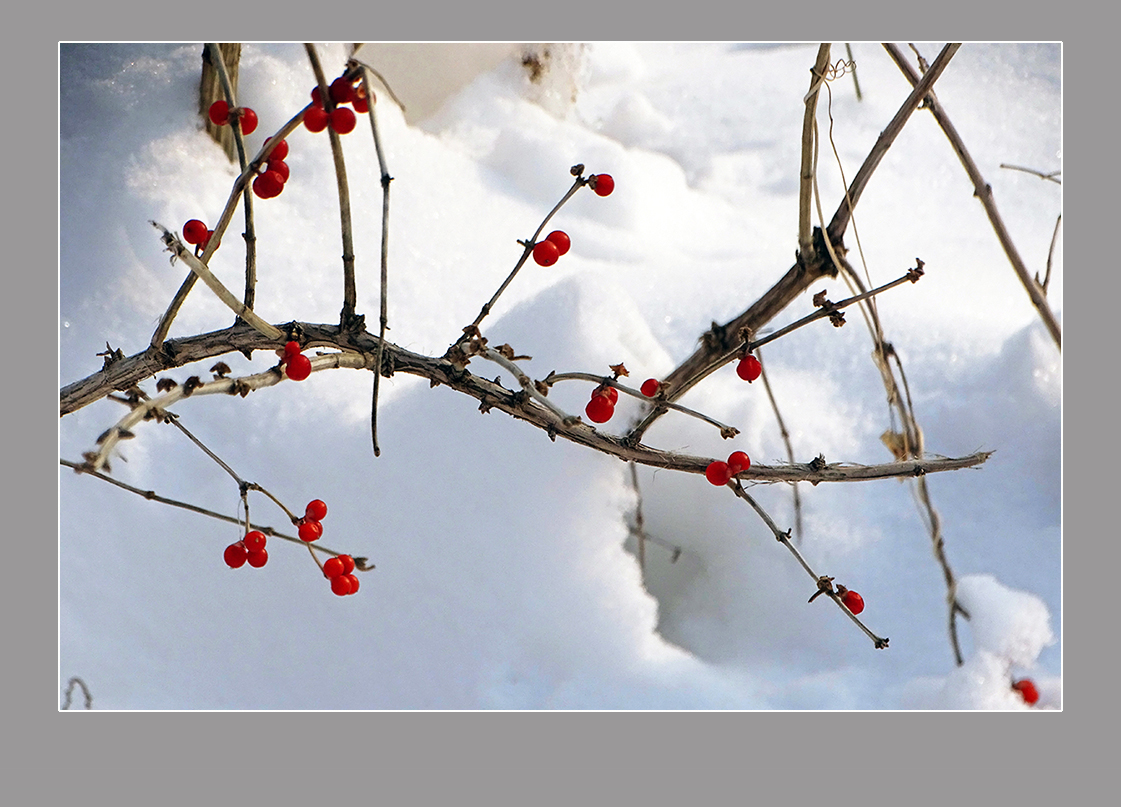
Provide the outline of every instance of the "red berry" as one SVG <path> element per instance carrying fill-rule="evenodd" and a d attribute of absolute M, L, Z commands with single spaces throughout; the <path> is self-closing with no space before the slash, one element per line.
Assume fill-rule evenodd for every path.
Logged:
<path fill-rule="evenodd" d="M 593 395 L 585 410 L 588 417 L 593 423 L 605 423 L 612 417 L 614 410 L 614 405 L 606 395 Z"/>
<path fill-rule="evenodd" d="M 208 229 L 205 238 L 198 245 L 205 250 L 206 249 L 213 234 L 213 230 Z"/>
<path fill-rule="evenodd" d="M 352 109 L 345 107 L 336 107 L 330 114 L 330 125 L 333 130 L 340 134 L 346 134 L 354 130 L 356 123 L 356 115 Z"/>
<path fill-rule="evenodd" d="M 569 236 L 563 231 L 558 230 L 550 233 L 545 240 L 552 242 L 557 248 L 561 257 L 569 251 L 571 243 Z"/>
<path fill-rule="evenodd" d="M 310 95 L 312 102 L 317 109 L 324 109 L 324 104 L 321 95 L 319 86 L 318 85 L 312 88 Z"/>
<path fill-rule="evenodd" d="M 281 159 L 272 158 L 267 163 L 267 171 L 274 171 L 280 175 L 283 182 L 287 181 L 290 175 L 290 169 L 286 162 Z"/>
<path fill-rule="evenodd" d="M 553 241 L 547 240 L 536 243 L 533 249 L 533 258 L 538 265 L 547 267 L 556 263 L 561 253 L 557 245 Z"/>
<path fill-rule="evenodd" d="M 369 109 L 369 102 L 367 98 L 359 96 L 356 94 L 352 100 L 353 109 L 358 113 L 366 113 Z"/>
<path fill-rule="evenodd" d="M 246 107 L 239 109 L 238 116 L 238 121 L 243 135 L 247 135 L 255 131 L 258 125 L 258 118 L 255 112 L 251 108 Z"/>
<path fill-rule="evenodd" d="M 349 593 L 352 594 L 356 593 L 359 589 L 359 580 L 354 574 L 348 574 L 343 577 L 348 581 L 350 585 L 350 589 Z"/>
<path fill-rule="evenodd" d="M 310 359 L 302 354 L 297 354 L 289 358 L 284 369 L 289 379 L 296 381 L 301 381 L 307 379 L 311 372 L 311 363 Z"/>
<path fill-rule="evenodd" d="M 340 575 L 331 578 L 331 588 L 332 592 L 339 596 L 344 596 L 352 593 L 350 579 L 348 575 Z"/>
<path fill-rule="evenodd" d="M 1039 699 L 1039 693 L 1033 681 L 1029 679 L 1023 679 L 1013 683 L 1012 688 L 1020 693 L 1023 699 L 1027 704 L 1032 705 L 1036 703 Z"/>
<path fill-rule="evenodd" d="M 327 515 L 327 505 L 321 500 L 317 499 L 309 502 L 305 510 L 305 517 L 312 520 L 321 521 Z"/>
<path fill-rule="evenodd" d="M 303 121 L 306 128 L 313 133 L 322 132 L 327 126 L 330 118 L 327 112 L 320 106 L 313 106 L 304 113 Z"/>
<path fill-rule="evenodd" d="M 224 560 L 227 565 L 232 568 L 239 568 L 246 562 L 247 556 L 247 551 L 244 543 L 240 541 L 230 545 L 225 549 L 224 556 Z"/>
<path fill-rule="evenodd" d="M 589 179 L 589 183 L 596 194 L 602 196 L 606 196 L 611 194 L 614 188 L 615 184 L 611 175 L 607 174 L 592 175 Z"/>
<path fill-rule="evenodd" d="M 846 590 L 841 598 L 843 603 L 854 615 L 861 613 L 864 609 L 864 601 L 860 594 L 851 590 Z"/>
<path fill-rule="evenodd" d="M 213 124 L 220 126 L 229 123 L 229 108 L 228 103 L 224 100 L 216 100 L 209 108 L 208 115 Z"/>
<path fill-rule="evenodd" d="M 247 560 L 250 566 L 257 568 L 263 567 L 268 562 L 268 555 L 267 550 L 263 549 L 256 551 L 249 551 L 247 554 Z"/>
<path fill-rule="evenodd" d="M 298 535 L 301 540 L 309 543 L 319 539 L 322 535 L 323 531 L 322 525 L 318 520 L 306 519 L 301 519 L 298 529 Z"/>
<path fill-rule="evenodd" d="M 344 554 L 337 557 L 343 564 L 343 574 L 351 574 L 355 568 L 355 563 L 352 557 Z"/>
<path fill-rule="evenodd" d="M 337 557 L 331 557 L 323 565 L 323 573 L 329 579 L 338 577 L 345 574 L 343 562 Z"/>
<path fill-rule="evenodd" d="M 605 397 L 611 404 L 613 406 L 617 405 L 619 394 L 618 390 L 615 387 L 603 385 L 593 390 L 592 395 L 593 398 L 597 396 Z"/>
<path fill-rule="evenodd" d="M 354 95 L 354 90 L 352 85 L 345 77 L 340 76 L 331 83 L 328 91 L 331 98 L 336 104 L 350 103 Z"/>
<path fill-rule="evenodd" d="M 646 397 L 654 397 L 660 389 L 660 383 L 655 379 L 651 378 L 642 383 L 640 390 Z"/>
<path fill-rule="evenodd" d="M 735 451 L 729 457 L 727 463 L 733 475 L 737 474 L 750 468 L 750 460 L 747 454 L 742 451 Z"/>
<path fill-rule="evenodd" d="M 205 224 L 201 220 L 193 219 L 186 222 L 183 226 L 183 239 L 190 244 L 199 244 L 206 238 L 208 230 Z"/>
<path fill-rule="evenodd" d="M 269 170 L 258 176 L 253 182 L 252 187 L 254 194 L 263 199 L 273 198 L 281 193 L 285 184 L 283 176 L 277 171 Z"/>
<path fill-rule="evenodd" d="M 246 548 L 250 553 L 264 549 L 267 541 L 266 537 L 262 532 L 254 530 L 247 533 L 242 540 Z"/>
<path fill-rule="evenodd" d="M 280 140 L 269 154 L 268 161 L 277 160 L 283 161 L 287 156 L 289 152 L 289 146 L 286 140 Z M 270 137 L 266 139 L 264 144 L 266 148 L 273 138 Z"/>
<path fill-rule="evenodd" d="M 737 366 L 736 371 L 740 378 L 746 381 L 751 382 L 758 378 L 762 371 L 761 365 L 758 359 L 752 355 L 748 355 L 741 359 Z"/>
<path fill-rule="evenodd" d="M 296 355 L 300 354 L 301 350 L 298 342 L 294 341 L 288 341 L 284 347 L 284 354 L 286 359 L 289 359 Z"/>
<path fill-rule="evenodd" d="M 731 478 L 732 472 L 727 463 L 720 461 L 713 461 L 706 469 L 705 476 L 710 483 L 717 486 L 721 486 L 726 485 Z"/>

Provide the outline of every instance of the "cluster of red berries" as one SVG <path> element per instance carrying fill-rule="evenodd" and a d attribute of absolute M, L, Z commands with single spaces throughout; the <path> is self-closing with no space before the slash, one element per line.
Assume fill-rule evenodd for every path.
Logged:
<path fill-rule="evenodd" d="M 340 596 L 357 593 L 359 586 L 359 579 L 352 573 L 356 567 L 352 556 L 343 554 L 329 559 L 323 565 L 323 572 L 325 577 L 330 580 L 332 592 Z"/>
<path fill-rule="evenodd" d="M 612 418 L 619 394 L 618 390 L 613 387 L 603 384 L 593 390 L 585 411 L 589 419 L 595 423 L 604 423 Z"/>
<path fill-rule="evenodd" d="M 319 132 L 329 127 L 338 134 L 346 134 L 354 130 L 357 123 L 356 112 L 364 113 L 368 112 L 371 99 L 376 100 L 371 93 L 368 97 L 366 89 L 359 79 L 349 80 L 341 75 L 330 84 L 328 91 L 334 107 L 330 112 L 326 109 L 318 85 L 311 90 L 312 106 L 305 111 L 303 121 L 306 128 L 312 132 Z M 349 108 L 344 104 L 350 104 L 354 109 Z"/>
<path fill-rule="evenodd" d="M 299 344 L 295 341 L 290 341 L 285 344 L 280 364 L 288 378 L 295 381 L 302 381 L 309 377 L 311 370 L 311 360 L 302 354 Z"/>
<path fill-rule="evenodd" d="M 282 192 L 291 172 L 285 160 L 289 152 L 289 146 L 286 140 L 280 140 L 269 154 L 266 164 L 262 166 L 257 177 L 253 181 L 252 188 L 255 195 L 262 199 L 274 198 Z M 266 147 L 271 140 L 271 137 L 265 140 Z"/>
<path fill-rule="evenodd" d="M 255 112 L 249 107 L 230 109 L 226 100 L 217 100 L 209 107 L 208 114 L 211 121 L 217 126 L 238 124 L 243 135 L 247 135 L 256 130 L 258 123 L 258 118 Z"/>
<path fill-rule="evenodd" d="M 738 473 L 748 470 L 751 463 L 747 454 L 742 451 L 735 451 L 730 454 L 726 462 L 717 460 L 710 463 L 705 472 L 706 479 L 712 484 L 718 486 L 724 486 Z"/>
<path fill-rule="evenodd" d="M 1037 687 L 1031 679 L 1022 679 L 1012 683 L 1011 688 L 1019 692 L 1025 702 L 1029 705 L 1033 705 L 1038 701 L 1040 696 Z"/>
<path fill-rule="evenodd" d="M 266 536 L 260 532 L 255 530 L 247 532 L 243 539 L 230 545 L 225 549 L 224 556 L 225 563 L 231 568 L 238 568 L 248 562 L 250 566 L 257 568 L 263 567 L 267 563 L 268 554 L 265 548 Z"/>
<path fill-rule="evenodd" d="M 305 510 L 305 516 L 297 521 L 298 535 L 301 540 L 309 543 L 319 539 L 323 533 L 323 528 L 321 522 L 327 512 L 327 505 L 321 500 L 317 499 L 309 502 Z"/>
<path fill-rule="evenodd" d="M 736 370 L 738 376 L 745 381 L 752 382 L 760 376 L 762 371 L 761 364 L 755 356 L 749 354 L 742 358 L 737 365 Z"/>
<path fill-rule="evenodd" d="M 206 224 L 200 220 L 195 219 L 191 219 L 184 224 L 182 230 L 183 238 L 187 243 L 198 246 L 204 250 L 208 244 L 210 239 L 213 234 L 213 230 L 207 228 Z"/>
<path fill-rule="evenodd" d="M 552 232 L 542 241 L 535 244 L 532 252 L 535 262 L 539 265 L 546 267 L 555 264 L 560 257 L 569 251 L 571 243 L 569 236 L 565 232 L 557 230 Z"/>

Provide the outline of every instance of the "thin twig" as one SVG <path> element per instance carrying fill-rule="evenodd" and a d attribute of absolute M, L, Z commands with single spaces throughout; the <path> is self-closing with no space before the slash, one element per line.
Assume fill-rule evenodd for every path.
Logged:
<path fill-rule="evenodd" d="M 755 354 L 760 363 L 760 376 L 780 429 L 780 434 L 787 451 L 788 461 L 794 465 L 794 454 L 789 433 L 784 422 L 767 375 L 766 366 L 760 354 L 757 350 Z M 802 535 L 802 517 L 800 495 L 797 483 L 792 483 L 795 525 L 794 530 L 795 541 L 800 542 Z"/>
<path fill-rule="evenodd" d="M 1045 173 L 1034 169 L 1009 164 L 1001 163 L 999 167 L 1004 169 L 1015 170 L 1032 174 L 1042 179 L 1051 181 L 1057 184 L 1062 184 L 1059 178 L 1062 172 L 1059 170 Z"/>
<path fill-rule="evenodd" d="M 329 125 L 327 129 L 334 163 L 339 202 L 343 251 L 342 257 L 344 280 L 343 305 L 340 314 L 340 326 L 345 330 L 350 330 L 360 326 L 356 313 L 357 296 L 356 292 L 355 265 L 348 183 L 344 159 L 339 134 Z M 314 45 L 310 43 L 305 43 L 305 49 L 317 79 L 321 98 L 327 111 L 331 112 L 335 106 L 331 98 L 325 75 Z"/>
<path fill-rule="evenodd" d="M 73 690 L 76 684 L 82 690 L 84 697 L 84 707 L 87 711 L 92 708 L 92 696 L 86 684 L 80 677 L 74 676 L 69 679 L 65 695 L 65 699 L 61 710 L 69 710 L 71 703 Z"/>
<path fill-rule="evenodd" d="M 845 46 L 848 60 L 852 65 L 851 73 L 853 78 L 856 98 L 858 102 L 862 100 L 862 94 L 857 74 L 855 61 L 853 55 L 850 43 L 846 43 Z"/>
<path fill-rule="evenodd" d="M 363 84 L 365 88 L 369 105 L 368 113 L 371 125 L 373 139 L 380 169 L 380 180 L 383 192 L 382 227 L 380 263 L 380 295 L 379 344 L 375 361 L 375 368 L 372 393 L 371 414 L 371 433 L 374 455 L 381 456 L 377 436 L 377 417 L 378 399 L 385 334 L 388 326 L 387 302 L 388 276 L 388 236 L 389 196 L 390 184 L 393 178 L 389 175 L 383 150 L 381 144 L 376 120 L 375 97 L 369 78 L 372 69 L 362 63 L 358 63 L 361 67 Z"/>
<path fill-rule="evenodd" d="M 1061 222 L 1061 214 L 1058 215 L 1048 253 L 1045 276 L 1043 281 L 1040 285 L 1043 294 L 1046 296 L 1051 278 L 1052 262 L 1053 256 Z M 1036 278 L 1038 284 L 1038 274 Z"/>
<path fill-rule="evenodd" d="M 979 169 L 966 149 L 964 144 L 933 92 L 925 92 L 924 97 L 926 106 L 932 113 L 953 147 L 974 186 L 974 193 L 980 200 L 1001 245 L 1012 266 L 1056 344 L 1061 352 L 1061 329 L 1039 285 L 1035 283 L 1013 242 L 996 207 L 991 187 L 984 179 Z M 884 46 L 908 81 L 918 88 L 934 70 L 934 65 L 921 80 L 898 48 L 889 43 Z"/>
<path fill-rule="evenodd" d="M 819 47 L 815 63 L 811 71 L 810 89 L 804 99 L 805 110 L 803 119 L 800 176 L 798 241 L 801 255 L 807 260 L 813 260 L 813 245 L 811 229 L 811 195 L 814 176 L 816 132 L 815 120 L 820 88 L 825 81 L 825 71 L 829 61 L 830 43 L 822 43 Z"/>

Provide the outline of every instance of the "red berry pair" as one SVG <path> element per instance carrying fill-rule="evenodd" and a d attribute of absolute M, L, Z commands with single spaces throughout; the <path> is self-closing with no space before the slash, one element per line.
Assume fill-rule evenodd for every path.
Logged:
<path fill-rule="evenodd" d="M 289 379 L 296 381 L 302 381 L 309 377 L 311 370 L 311 360 L 302 354 L 298 342 L 290 341 L 285 344 L 283 356 L 280 363 Z"/>
<path fill-rule="evenodd" d="M 533 258 L 537 264 L 546 267 L 555 264 L 560 257 L 569 251 L 571 242 L 569 237 L 565 232 L 557 230 L 550 233 L 544 240 L 537 243 L 533 249 Z"/>
<path fill-rule="evenodd" d="M 1031 679 L 1022 679 L 1015 682 L 1011 685 L 1012 689 L 1018 691 L 1027 705 L 1033 705 L 1038 701 L 1040 696 L 1037 687 Z"/>
<path fill-rule="evenodd" d="M 213 230 L 208 229 L 205 223 L 200 220 L 195 219 L 191 219 L 184 224 L 182 230 L 183 238 L 187 243 L 200 246 L 204 250 L 213 234 Z"/>
<path fill-rule="evenodd" d="M 760 376 L 762 371 L 761 364 L 755 356 L 749 354 L 740 360 L 736 368 L 737 375 L 745 381 L 752 382 Z"/>
<path fill-rule="evenodd" d="M 321 500 L 316 499 L 310 502 L 305 509 L 305 516 L 297 521 L 299 539 L 309 543 L 319 539 L 323 533 L 321 521 L 327 513 L 327 505 Z"/>
<path fill-rule="evenodd" d="M 227 547 L 224 553 L 224 560 L 230 568 L 238 568 L 248 562 L 250 566 L 257 568 L 263 567 L 267 563 L 268 554 L 265 548 L 266 537 L 263 533 L 254 530 L 247 533 L 243 539 Z"/>
<path fill-rule="evenodd" d="M 611 175 L 607 174 L 590 175 L 588 182 L 589 185 L 597 195 L 604 197 L 611 194 L 614 188 L 615 184 Z"/>
<path fill-rule="evenodd" d="M 252 109 L 247 107 L 236 108 L 231 110 L 225 100 L 218 100 L 211 105 L 208 111 L 208 115 L 211 121 L 218 126 L 237 123 L 239 124 L 243 135 L 248 135 L 257 129 L 258 117 Z"/>
<path fill-rule="evenodd" d="M 605 384 L 594 389 L 585 410 L 587 416 L 593 423 L 606 423 L 613 415 L 618 398 L 618 390 Z"/>
<path fill-rule="evenodd" d="M 265 165 L 252 184 L 253 193 L 262 199 L 274 198 L 282 192 L 290 174 L 290 170 L 284 159 L 288 155 L 289 148 L 286 140 L 282 140 L 273 148 Z M 265 141 L 267 145 L 271 138 Z"/>
<path fill-rule="evenodd" d="M 339 596 L 343 596 L 356 593 L 359 587 L 359 579 L 352 573 L 356 567 L 353 558 L 349 555 L 341 555 L 328 559 L 323 565 L 324 576 L 330 580 L 332 592 Z"/>
<path fill-rule="evenodd" d="M 707 468 L 705 474 L 707 480 L 712 484 L 718 486 L 724 486 L 737 474 L 750 468 L 751 463 L 747 454 L 742 451 L 735 451 L 730 454 L 727 461 L 713 461 Z"/>

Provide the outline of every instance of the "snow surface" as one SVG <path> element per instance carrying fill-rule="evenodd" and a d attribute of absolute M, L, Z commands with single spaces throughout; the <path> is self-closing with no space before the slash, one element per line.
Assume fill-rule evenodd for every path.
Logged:
<path fill-rule="evenodd" d="M 858 206 L 855 223 L 873 284 L 896 278 L 921 257 L 927 276 L 880 297 L 879 314 L 904 366 L 928 452 L 949 456 L 996 450 L 981 469 L 927 476 L 969 622 L 958 620 L 966 663 L 956 666 L 947 633 L 946 589 L 909 481 L 800 486 L 805 531 L 800 549 L 813 566 L 864 595 L 866 624 L 892 643 L 881 651 L 823 598 L 806 605 L 814 584 L 748 507 L 698 476 L 639 469 L 647 569 L 639 569 L 628 527 L 637 499 L 626 464 L 547 435 L 442 387 L 399 374 L 381 384 L 379 459 L 369 446 L 370 373 L 336 369 L 239 398 L 201 397 L 176 406 L 184 424 L 240 473 L 296 508 L 314 497 L 328 501 L 323 544 L 375 562 L 355 597 L 335 598 L 303 549 L 274 540 L 266 568 L 228 570 L 221 557 L 237 527 L 153 502 L 60 468 L 59 685 L 79 674 L 102 709 L 1027 709 L 1007 683 L 1030 674 L 1042 694 L 1037 708 L 1061 708 L 1061 358 L 998 245 L 961 166 L 930 114 L 918 111 L 886 156 Z M 384 96 L 375 107 L 391 176 L 389 339 L 412 351 L 441 355 L 503 280 L 541 219 L 568 188 L 573 163 L 616 178 L 610 198 L 579 192 L 550 223 L 570 234 L 573 249 L 549 270 L 526 266 L 483 326 L 491 344 L 511 343 L 534 379 L 554 370 L 603 373 L 622 360 L 636 382 L 664 375 L 692 352 L 709 323 L 733 318 L 790 268 L 795 251 L 801 106 L 816 45 L 597 44 L 551 46 L 541 81 L 529 82 L 518 52 L 453 93 L 438 111 L 413 124 Z M 63 45 L 60 50 L 60 386 L 97 371 L 106 342 L 130 355 L 142 350 L 186 271 L 169 263 L 150 218 L 178 230 L 188 218 L 216 219 L 236 172 L 200 126 L 196 101 L 201 45 Z M 1061 186 L 999 165 L 1061 169 L 1061 46 L 964 45 L 936 90 L 988 182 L 1027 265 L 1042 274 L 1062 196 Z M 879 435 L 892 426 L 864 324 L 854 310 L 843 330 L 817 322 L 761 350 L 799 462 L 817 457 L 868 464 L 891 461 Z M 259 315 L 272 322 L 336 322 L 342 298 L 338 202 L 327 139 L 300 129 L 289 138 L 291 179 L 281 197 L 256 204 Z M 649 445 L 717 458 L 742 448 L 759 463 L 785 462 L 785 449 L 761 384 L 745 386 L 729 367 L 709 377 L 681 402 L 741 428 L 732 442 L 691 418 L 664 417 L 645 437 Z M 113 476 L 142 489 L 235 515 L 239 496 L 231 479 L 174 430 L 146 423 L 113 461 Z M 834 138 L 848 181 L 910 88 L 880 47 L 854 44 L 862 102 L 847 77 L 831 84 Z M 245 45 L 238 93 L 261 117 L 251 150 L 303 105 L 314 79 L 300 45 Z M 377 323 L 381 196 L 376 155 L 364 121 L 344 141 L 355 223 L 359 311 Z M 76 461 L 125 410 L 105 400 L 61 419 L 59 456 Z M 225 328 L 232 316 L 200 283 L 177 318 L 172 337 Z M 240 211 L 210 267 L 236 292 L 243 272 Z M 823 210 L 831 217 L 844 188 L 827 140 L 818 167 Z M 789 487 L 760 485 L 751 492 L 783 528 L 794 524 Z M 587 384 L 557 385 L 549 399 L 577 414 L 586 402 Z M 268 353 L 224 356 L 236 375 L 262 371 L 277 360 Z M 1060 231 L 1048 299 L 1062 315 L 1063 267 Z M 253 519 L 284 528 L 284 515 L 262 497 L 251 499 Z M 807 293 L 771 323 L 777 328 L 813 310 Z M 624 397 L 608 430 L 621 429 L 640 410 Z M 320 48 L 329 74 L 346 62 L 341 44 Z M 833 280 L 816 285 L 840 300 L 846 287 Z M 166 373 L 181 381 L 214 362 Z M 940 45 L 918 45 L 929 61 Z"/>

